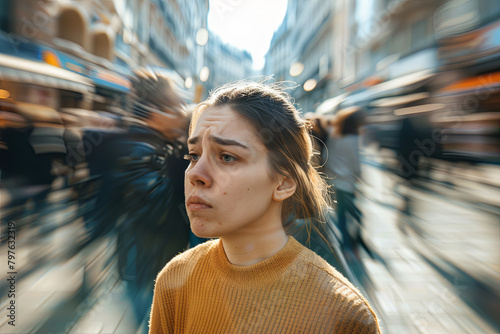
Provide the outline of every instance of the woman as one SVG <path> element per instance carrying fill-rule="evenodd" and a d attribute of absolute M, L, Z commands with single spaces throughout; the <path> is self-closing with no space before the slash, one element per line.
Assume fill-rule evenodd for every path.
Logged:
<path fill-rule="evenodd" d="M 320 219 L 327 206 L 326 185 L 310 162 L 312 154 L 311 140 L 305 123 L 284 92 L 260 83 L 241 83 L 220 88 L 195 110 L 190 127 L 188 144 L 190 164 L 185 173 L 186 206 L 192 230 L 197 236 L 218 239 L 206 242 L 177 256 L 166 265 L 157 277 L 150 322 L 150 333 L 380 333 L 377 318 L 366 300 L 349 282 L 324 260 L 286 234 L 286 229 L 294 219 L 312 217 Z"/>

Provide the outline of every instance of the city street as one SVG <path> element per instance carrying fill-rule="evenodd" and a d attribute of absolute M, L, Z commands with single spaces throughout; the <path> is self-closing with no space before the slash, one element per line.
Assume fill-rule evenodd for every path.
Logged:
<path fill-rule="evenodd" d="M 394 334 L 500 334 L 500 0 L 90 0 L 39 1 L 27 0 L 0 0 L 0 294 L 0 334 L 148 334 L 151 314 L 151 334 L 194 330 L 210 333 L 273 332 L 342 332 Z M 210 243 L 177 257 L 210 238 L 222 238 L 217 253 Z M 336 267 L 359 291 L 336 277 L 330 266 Z M 155 292 L 155 279 L 163 267 L 160 284 Z M 329 267 L 303 246 L 324 257 Z M 378 316 L 378 324 L 364 297 Z"/>
<path fill-rule="evenodd" d="M 402 211 L 405 205 L 404 198 L 397 193 L 407 192 L 413 197 L 421 196 L 428 201 L 428 205 L 415 207 L 413 215 L 425 215 L 432 218 L 432 224 L 436 228 L 435 235 L 429 237 L 435 240 L 442 239 L 441 251 L 449 251 L 451 242 L 459 246 L 455 248 L 455 256 L 464 261 L 475 252 L 479 255 L 475 260 L 477 266 L 487 267 L 498 280 L 499 246 L 495 239 L 500 233 L 500 227 L 492 222 L 486 214 L 475 211 L 475 217 L 464 216 L 465 208 L 429 194 L 424 194 L 414 189 L 407 189 L 394 174 L 387 170 L 388 159 L 366 154 L 362 170 L 362 177 L 365 183 L 361 186 L 359 205 L 364 214 L 365 240 L 372 244 L 375 251 L 386 261 L 387 267 L 372 259 L 363 252 L 362 261 L 375 287 L 369 294 L 380 307 L 386 333 L 497 333 L 495 329 L 491 327 L 466 303 L 461 299 L 458 292 L 472 288 L 457 275 L 454 282 L 446 279 L 428 259 L 443 261 L 430 251 L 424 240 L 410 229 L 402 227 L 409 218 Z M 482 236 L 472 232 L 482 230 Z"/>
<path fill-rule="evenodd" d="M 463 281 L 449 282 L 424 256 L 429 255 L 418 236 L 401 227 L 401 221 L 407 218 L 401 211 L 404 206 L 404 198 L 397 193 L 403 192 L 402 185 L 394 175 L 383 168 L 383 158 L 366 155 L 362 168 L 364 183 L 360 186 L 359 207 L 363 212 L 365 229 L 363 236 L 369 246 L 383 259 L 384 263 L 372 258 L 361 249 L 359 253 L 362 262 L 349 262 L 350 270 L 359 273 L 359 268 L 363 268 L 369 278 L 358 277 L 359 282 L 369 282 L 363 289 L 378 312 L 385 333 L 406 333 L 410 334 L 441 333 L 497 333 L 472 308 L 460 298 L 458 291 L 468 288 Z M 69 333 L 81 333 L 126 334 L 147 332 L 147 315 L 139 325 L 134 319 L 133 309 L 134 299 L 127 291 L 128 281 L 119 280 L 116 265 L 109 268 L 107 282 L 84 298 L 81 304 L 75 305 L 80 312 L 79 318 L 69 318 L 65 325 Z M 426 211 L 435 219 L 441 218 L 439 228 L 445 230 L 447 225 L 453 224 L 454 240 L 464 245 L 474 243 L 476 239 L 472 240 L 464 238 L 471 234 L 466 224 L 458 224 L 460 218 L 449 217 L 450 212 L 441 211 L 441 216 L 428 210 L 435 208 L 444 208 L 442 203 L 435 202 Z M 29 297 L 25 295 L 20 299 L 25 313 L 28 305 L 38 306 L 41 302 L 34 299 L 38 295 L 43 296 L 46 290 L 57 291 L 43 283 L 31 284 L 26 278 L 25 285 L 30 286 Z M 71 261 L 64 267 L 55 267 L 44 277 L 53 275 L 47 280 L 54 287 L 67 285 L 67 275 L 62 272 L 71 266 Z M 489 260 L 486 253 L 482 254 L 482 262 L 494 264 L 498 256 L 498 249 L 491 248 Z M 485 233 L 498 233 L 498 226 L 489 226 L 486 219 L 482 224 Z M 30 313 L 38 314 L 44 308 L 36 307 Z M 109 247 L 116 247 L 111 239 L 103 242 L 108 243 Z M 73 263 L 82 262 L 81 256 L 73 259 Z M 73 281 L 84 278 L 77 272 Z M 53 323 L 53 328 L 60 328 L 60 316 L 58 323 Z M 465 260 L 469 252 L 459 255 Z M 456 215 L 464 214 L 457 207 Z M 483 236 L 480 240 L 487 241 L 489 237 Z M 100 254 L 97 247 L 92 254 Z M 50 329 L 49 323 L 45 322 L 46 329 Z M 50 304 L 50 300 L 46 300 L 44 305 Z M 482 249 L 476 247 L 477 253 Z M 418 210 L 426 210 L 423 206 Z M 66 242 L 72 238 L 65 238 Z"/>

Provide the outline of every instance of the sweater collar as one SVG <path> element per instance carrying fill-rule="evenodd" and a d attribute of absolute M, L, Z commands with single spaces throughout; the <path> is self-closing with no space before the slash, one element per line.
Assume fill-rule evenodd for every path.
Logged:
<path fill-rule="evenodd" d="M 290 235 L 288 241 L 280 251 L 271 257 L 253 265 L 241 266 L 232 264 L 228 259 L 224 250 L 222 240 L 219 239 L 216 251 L 213 255 L 213 263 L 216 270 L 220 271 L 230 284 L 234 284 L 243 287 L 249 288 L 256 287 L 274 282 L 282 278 L 285 272 L 296 259 L 304 247 Z"/>

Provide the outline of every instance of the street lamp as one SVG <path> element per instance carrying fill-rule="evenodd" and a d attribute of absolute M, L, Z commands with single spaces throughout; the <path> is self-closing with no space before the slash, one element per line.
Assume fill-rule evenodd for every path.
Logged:
<path fill-rule="evenodd" d="M 203 85 L 200 82 L 206 82 L 209 77 L 209 70 L 207 66 L 203 66 L 199 72 L 198 71 L 203 64 L 204 60 L 204 47 L 207 43 L 209 38 L 209 34 L 207 28 L 201 28 L 197 30 L 196 37 L 197 50 L 196 55 L 195 73 L 198 73 L 199 73 L 199 77 L 196 76 L 196 74 L 194 76 L 194 81 L 196 81 L 195 88 L 195 95 L 193 101 L 195 103 L 200 103 L 204 89 Z M 207 0 L 206 5 L 209 1 Z M 198 82 L 198 78 L 200 81 Z"/>
<path fill-rule="evenodd" d="M 204 66 L 201 70 L 199 76 L 201 82 L 206 82 L 208 80 L 210 73 L 209 68 L 206 66 Z"/>
<path fill-rule="evenodd" d="M 192 87 L 193 83 L 193 79 L 191 77 L 187 77 L 185 80 L 185 88 L 190 89 Z"/>
<path fill-rule="evenodd" d="M 293 62 L 291 66 L 289 72 L 289 73 L 292 77 L 296 77 L 300 75 L 302 72 L 304 68 L 304 65 L 300 62 Z"/>
<path fill-rule="evenodd" d="M 309 79 L 304 83 L 303 88 L 306 92 L 312 91 L 316 86 L 317 84 L 317 80 L 315 79 Z"/>
<path fill-rule="evenodd" d="M 207 30 L 208 29 L 203 28 L 199 28 L 196 35 L 196 43 L 200 46 L 204 46 L 208 42 L 209 34 Z"/>

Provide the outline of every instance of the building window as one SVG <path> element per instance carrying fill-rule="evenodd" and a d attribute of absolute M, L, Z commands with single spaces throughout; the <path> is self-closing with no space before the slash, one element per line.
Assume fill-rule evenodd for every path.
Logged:
<path fill-rule="evenodd" d="M 75 9 L 66 9 L 59 15 L 58 22 L 58 37 L 75 43 L 85 48 L 85 35 L 87 32 L 85 21 L 81 13 Z"/>
<path fill-rule="evenodd" d="M 8 0 L 0 0 L 0 8 L 2 8 L 2 10 L 0 10 L 0 30 L 8 32 L 10 32 L 10 19 L 11 15 L 10 10 L 10 6 L 12 1 Z"/>
<path fill-rule="evenodd" d="M 427 27 L 428 27 L 427 21 L 424 17 L 424 19 L 418 21 L 413 24 L 411 30 L 411 34 L 412 50 L 416 50 L 420 49 L 424 47 L 428 44 L 428 31 Z"/>

